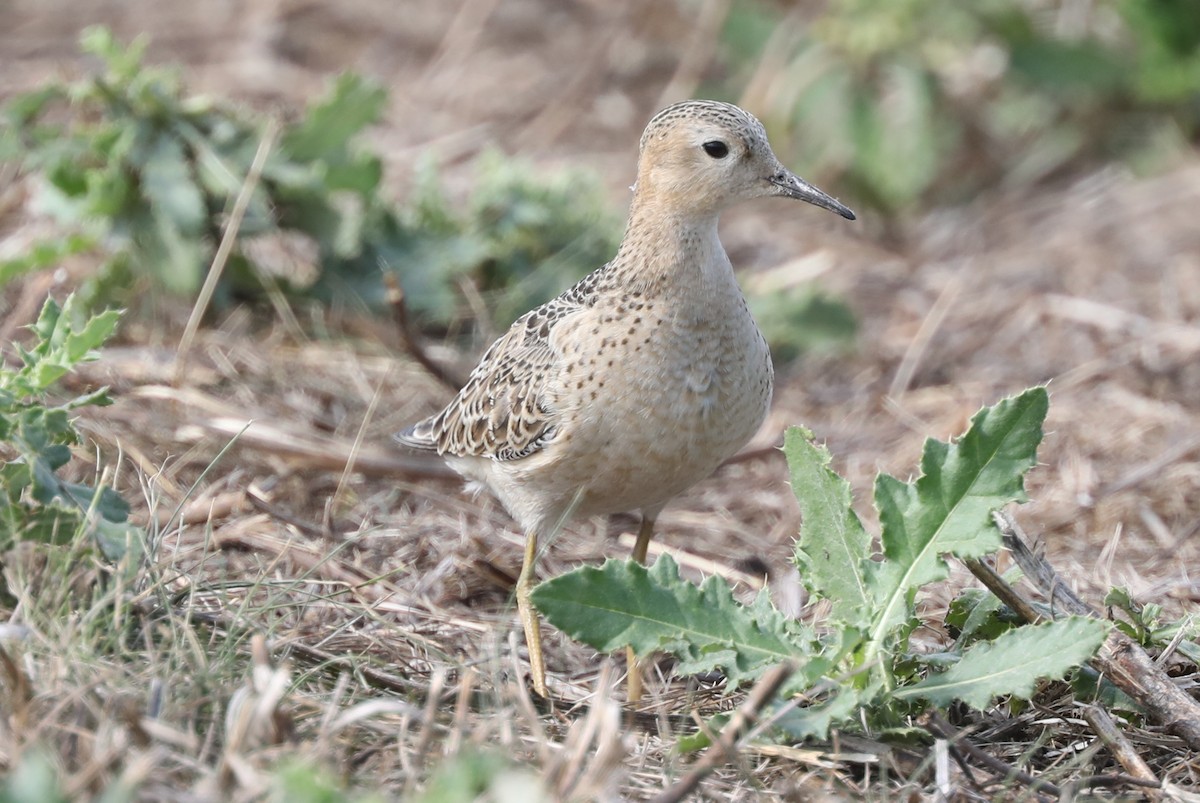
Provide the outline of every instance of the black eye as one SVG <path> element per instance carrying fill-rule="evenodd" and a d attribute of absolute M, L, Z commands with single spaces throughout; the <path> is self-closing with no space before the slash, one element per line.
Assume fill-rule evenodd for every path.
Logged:
<path fill-rule="evenodd" d="M 703 143 L 702 147 L 709 156 L 715 159 L 721 159 L 728 155 L 729 149 L 726 143 L 718 140 L 714 140 Z"/>

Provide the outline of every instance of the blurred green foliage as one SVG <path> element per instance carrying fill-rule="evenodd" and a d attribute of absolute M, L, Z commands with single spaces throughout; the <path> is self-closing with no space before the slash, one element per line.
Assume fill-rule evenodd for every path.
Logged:
<path fill-rule="evenodd" d="M 835 351 L 852 345 L 857 329 L 857 321 L 846 303 L 821 291 L 815 286 L 804 286 L 778 292 L 752 296 L 748 299 L 750 308 L 771 349 L 773 359 L 778 363 L 788 363 L 811 351 Z"/>
<path fill-rule="evenodd" d="M 831 0 L 815 13 L 764 0 L 735 0 L 722 35 L 723 51 L 733 73 L 718 94 L 738 94 L 761 112 L 781 155 L 802 171 L 823 181 L 839 177 L 862 202 L 888 213 L 957 200 L 990 185 L 1022 186 L 1102 160 L 1122 158 L 1139 167 L 1153 167 L 1200 133 L 1200 17 L 1195 0 L 1102 0 L 1084 5 L 1044 0 L 895 0 Z"/>
<path fill-rule="evenodd" d="M 448 332 L 459 322 L 489 310 L 486 328 L 503 328 L 525 311 L 544 302 L 611 258 L 619 243 L 621 224 L 596 173 L 575 169 L 544 175 L 525 162 L 489 149 L 475 159 L 473 192 L 461 204 L 452 203 L 432 162 L 420 164 L 409 200 L 398 206 L 383 200 L 381 159 L 355 145 L 355 138 L 379 118 L 386 102 L 385 90 L 356 75 L 341 75 L 322 98 L 280 130 L 250 201 L 215 299 L 221 304 L 275 290 L 333 305 L 379 310 L 389 301 L 383 272 L 395 272 L 409 308 L 426 329 Z M 38 270 L 85 249 L 100 249 L 102 269 L 84 283 L 81 295 L 93 304 L 133 304 L 148 283 L 186 297 L 194 296 L 205 279 L 228 217 L 262 141 L 266 120 L 207 98 L 187 95 L 175 70 L 144 65 L 144 40 L 123 47 L 104 28 L 85 31 L 81 45 L 102 67 L 96 74 L 67 85 L 53 85 L 18 97 L 5 107 L 0 159 L 18 159 L 39 177 L 38 205 L 64 226 L 64 237 L 35 245 L 28 255 L 0 264 L 0 279 Z M 807 293 L 759 300 L 756 306 L 778 358 L 785 362 L 814 345 L 850 339 L 854 322 L 843 304 Z"/>
<path fill-rule="evenodd" d="M 619 221 L 610 213 L 598 178 L 572 171 L 542 179 L 527 165 L 490 152 L 477 160 L 478 187 L 461 214 L 452 210 L 431 167 L 424 168 L 414 202 L 400 209 L 381 199 L 381 159 L 353 144 L 356 137 L 379 118 L 387 99 L 384 89 L 349 73 L 338 77 L 325 97 L 308 108 L 298 121 L 284 126 L 269 156 L 238 232 L 238 243 L 218 290 L 218 301 L 257 296 L 272 287 L 325 302 L 379 309 L 385 304 L 384 270 L 396 271 L 410 305 L 427 324 L 444 326 L 464 315 L 462 281 L 470 282 L 478 292 L 505 289 L 496 320 L 506 324 L 529 305 L 548 298 L 611 256 L 619 236 Z M 228 216 L 264 134 L 265 120 L 207 98 L 187 95 L 175 70 L 144 65 L 144 40 L 123 47 L 102 27 L 84 32 L 81 47 L 99 59 L 102 70 L 73 84 L 52 86 L 16 97 L 4 110 L 5 133 L 0 134 L 0 159 L 17 159 L 41 177 L 38 205 L 74 233 L 77 247 L 94 242 L 105 255 L 105 265 L 90 291 L 94 298 L 127 302 L 120 293 L 142 277 L 183 296 L 194 295 L 204 280 Z M 16 275 L 46 262 L 31 258 L 7 268 Z M 60 245 L 42 244 L 41 251 L 62 250 Z"/>
<path fill-rule="evenodd" d="M 6 773 L 0 780 L 0 803 L 67 803 L 68 799 L 61 789 L 57 769 L 47 756 L 40 752 L 30 751 L 10 760 Z"/>
<path fill-rule="evenodd" d="M 82 407 L 111 403 L 104 388 L 57 404 L 50 396 L 57 382 L 78 364 L 96 358 L 95 350 L 113 334 L 119 315 L 115 310 L 89 316 L 74 295 L 60 305 L 50 298 L 32 328 L 33 338 L 28 348 L 16 346 L 21 365 L 12 368 L 0 362 L 0 451 L 5 459 L 0 465 L 0 555 L 22 541 L 52 544 L 70 543 L 83 533 L 112 560 L 141 549 L 142 532 L 127 521 L 129 506 L 114 490 L 102 484 L 70 482 L 58 474 L 72 459 L 70 447 L 80 440 L 70 415 Z"/>
<path fill-rule="evenodd" d="M 398 248 L 385 256 L 386 264 L 400 268 L 400 279 L 413 307 L 440 324 L 461 314 L 459 285 L 464 279 L 483 296 L 495 327 L 505 328 L 519 315 L 551 298 L 612 257 L 620 240 L 621 222 L 609 204 L 597 174 L 572 168 L 549 175 L 539 175 L 528 162 L 507 156 L 495 150 L 486 150 L 474 161 L 475 185 L 462 210 L 458 212 L 447 196 L 434 168 L 428 161 L 419 168 L 414 194 L 399 216 L 403 232 Z"/>

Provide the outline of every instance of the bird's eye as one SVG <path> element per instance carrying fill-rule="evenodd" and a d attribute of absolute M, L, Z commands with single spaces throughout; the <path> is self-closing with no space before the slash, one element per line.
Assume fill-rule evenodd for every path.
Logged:
<path fill-rule="evenodd" d="M 726 143 L 718 140 L 714 140 L 703 143 L 702 147 L 709 156 L 715 159 L 721 159 L 728 155 L 729 149 Z"/>

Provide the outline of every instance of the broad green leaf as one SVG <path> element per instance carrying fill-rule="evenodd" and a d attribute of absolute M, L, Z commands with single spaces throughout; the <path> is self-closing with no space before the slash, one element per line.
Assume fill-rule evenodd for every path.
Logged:
<path fill-rule="evenodd" d="M 800 134 L 793 137 L 793 149 L 797 156 L 797 168 L 803 176 L 823 171 L 828 175 L 852 165 L 856 154 L 854 139 L 854 95 L 856 90 L 851 69 L 826 47 L 815 42 L 793 61 L 793 71 L 806 84 L 799 89 L 792 116 L 794 129 Z"/>
<path fill-rule="evenodd" d="M 1108 93 L 1119 91 L 1128 80 L 1128 69 L 1103 46 L 1096 42 L 1085 41 L 1077 42 L 1037 37 L 1013 45 L 1009 55 L 1014 78 L 1029 82 L 1043 92 L 1052 95 L 1077 96 L 1081 93 Z"/>
<path fill-rule="evenodd" d="M 811 641 L 798 624 L 787 619 L 762 598 L 751 608 L 735 602 L 729 587 L 720 577 L 711 577 L 698 587 L 680 578 L 676 563 L 664 554 L 650 569 L 632 561 L 607 560 L 601 567 L 583 567 L 540 584 L 533 592 L 533 602 L 550 623 L 575 639 L 606 653 L 628 645 L 640 656 L 659 650 L 674 653 L 681 659 L 680 674 L 723 668 L 732 686 L 786 659 L 804 657 L 809 654 Z"/>
<path fill-rule="evenodd" d="M 695 733 L 679 736 L 672 751 L 680 755 L 697 752 L 711 746 L 712 742 L 709 734 L 719 734 L 729 721 L 731 717 L 730 712 L 721 712 L 711 717 L 707 723 L 707 731 L 698 729 Z"/>
<path fill-rule="evenodd" d="M 1000 547 L 1000 535 L 991 518 L 991 512 L 1013 501 L 1024 501 L 1023 476 L 1034 464 L 1048 405 L 1048 393 L 1039 386 L 977 412 L 967 433 L 954 444 L 927 439 L 921 462 L 922 475 L 914 483 L 905 483 L 882 473 L 876 480 L 875 497 L 880 516 L 884 560 L 868 566 L 869 583 L 876 602 L 876 618 L 870 633 L 871 654 L 886 649 L 888 634 L 911 615 L 912 594 L 919 586 L 945 578 L 948 569 L 941 555 L 952 554 L 961 557 L 979 557 Z"/>
<path fill-rule="evenodd" d="M 105 26 L 91 26 L 83 30 L 80 36 L 80 46 L 83 51 L 101 58 L 110 72 L 117 78 L 127 81 L 143 69 L 142 59 L 149 40 L 141 35 L 127 46 L 123 46 Z"/>
<path fill-rule="evenodd" d="M 66 803 L 69 799 L 60 789 L 60 771 L 53 762 L 35 747 L 20 755 L 14 766 L 9 765 L 4 777 L 0 778 L 0 802 L 5 803 Z"/>
<path fill-rule="evenodd" d="M 68 508 L 59 504 L 20 506 L 14 509 L 18 513 L 3 526 L 12 527 L 12 532 L 5 534 L 11 539 L 38 543 L 62 545 L 72 542 L 77 536 L 83 526 L 83 512 L 77 508 Z"/>
<path fill-rule="evenodd" d="M 70 366 L 54 362 L 40 362 L 30 373 L 31 378 L 37 387 L 42 388 L 48 388 L 55 383 L 70 370 Z"/>
<path fill-rule="evenodd" d="M 865 624 L 873 601 L 866 585 L 865 564 L 870 555 L 871 539 L 851 506 L 852 498 L 849 484 L 830 468 L 831 457 L 827 449 L 812 442 L 812 432 L 794 426 L 785 433 L 784 451 L 788 461 L 791 483 L 802 513 L 802 526 L 796 545 L 795 558 L 807 587 L 815 594 L 831 602 L 831 618 L 838 622 L 855 625 Z"/>
<path fill-rule="evenodd" d="M 54 101 L 64 100 L 66 94 L 62 85 L 51 85 L 43 87 L 18 95 L 7 102 L 3 110 L 6 124 L 14 129 L 28 124 L 37 118 L 48 104 Z"/>
<path fill-rule="evenodd" d="M 958 699 L 977 709 L 984 709 L 996 695 L 1014 695 L 1026 700 L 1031 696 L 1036 682 L 1041 678 L 1058 679 L 1087 661 L 1104 640 L 1109 630 L 1109 623 L 1084 617 L 1070 617 L 1064 619 L 1010 631 L 993 641 L 979 644 L 970 649 L 954 667 L 914 685 L 893 692 L 891 696 L 898 700 L 924 699 L 941 708 Z"/>
<path fill-rule="evenodd" d="M 133 198 L 134 189 L 130 178 L 121 162 L 114 158 L 104 169 L 94 169 L 87 173 L 86 215 L 93 218 L 115 218 L 120 216 Z"/>

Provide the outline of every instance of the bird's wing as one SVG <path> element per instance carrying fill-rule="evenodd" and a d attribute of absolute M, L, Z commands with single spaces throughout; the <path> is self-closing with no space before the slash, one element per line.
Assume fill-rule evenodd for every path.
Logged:
<path fill-rule="evenodd" d="M 590 305 L 589 277 L 563 295 L 525 314 L 486 351 L 465 385 L 452 402 L 438 414 L 415 424 L 395 436 L 397 441 L 410 447 L 458 456 L 480 456 L 502 461 L 517 460 L 535 453 L 554 437 L 558 415 L 547 401 L 547 389 L 555 374 L 559 357 L 552 334 L 555 328 Z"/>

